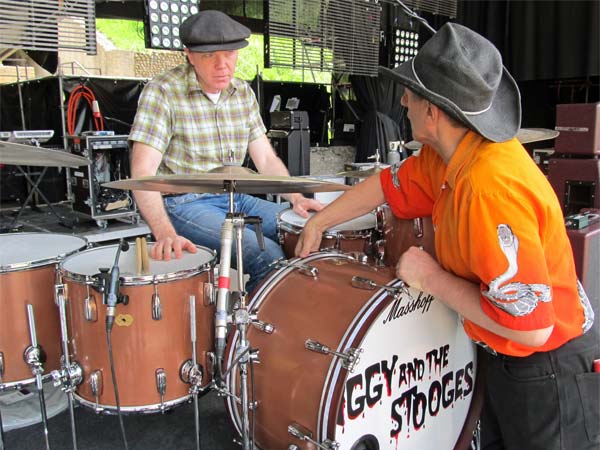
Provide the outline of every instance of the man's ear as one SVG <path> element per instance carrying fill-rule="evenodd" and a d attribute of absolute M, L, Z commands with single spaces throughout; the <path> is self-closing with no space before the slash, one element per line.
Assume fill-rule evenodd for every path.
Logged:
<path fill-rule="evenodd" d="M 186 56 L 186 58 L 191 64 L 191 61 L 189 57 L 190 52 L 188 48 L 186 47 L 184 47 L 184 52 Z"/>

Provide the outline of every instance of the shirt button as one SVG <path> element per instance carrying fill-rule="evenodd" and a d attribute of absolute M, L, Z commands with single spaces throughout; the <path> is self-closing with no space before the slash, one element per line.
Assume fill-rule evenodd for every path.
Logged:
<path fill-rule="evenodd" d="M 443 190 L 447 188 L 447 184 L 445 182 L 441 185 L 441 189 Z"/>

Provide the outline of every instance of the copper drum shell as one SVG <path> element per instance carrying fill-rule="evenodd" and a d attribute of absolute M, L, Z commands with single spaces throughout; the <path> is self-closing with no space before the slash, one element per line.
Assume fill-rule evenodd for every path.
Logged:
<path fill-rule="evenodd" d="M 303 275 L 297 270 L 289 273 L 283 278 L 274 275 L 257 290 L 249 309 L 253 310 L 258 307 L 259 319 L 276 327 L 273 334 L 267 334 L 253 327 L 248 328 L 247 336 L 253 347 L 260 349 L 259 358 L 261 363 L 254 365 L 255 398 L 259 405 L 255 412 L 255 431 L 256 443 L 260 448 L 273 449 L 287 448 L 292 439 L 288 431 L 289 422 L 300 423 L 317 435 L 317 422 L 321 399 L 332 357 L 305 349 L 305 340 L 310 338 L 335 347 L 367 300 L 373 295 L 373 291 L 354 289 L 349 281 L 356 275 L 369 278 L 378 283 L 385 284 L 394 278 L 388 268 L 377 268 L 371 265 L 359 264 L 347 256 L 329 253 L 322 253 L 306 258 L 307 264 L 318 269 L 318 279 Z M 339 411 L 343 387 L 341 382 L 334 397 L 332 411 Z M 230 389 L 234 383 L 239 396 L 239 370 L 232 370 L 228 382 Z M 226 356 L 227 363 L 231 364 L 237 334 L 230 339 Z M 227 406 L 235 424 L 241 413 L 229 400 Z M 335 417 L 331 417 L 329 422 L 335 424 Z M 314 448 L 309 443 L 306 449 Z M 363 336 L 359 332 L 357 340 Z"/>
<path fill-rule="evenodd" d="M 61 342 L 59 312 L 54 300 L 55 276 L 55 264 L 28 270 L 8 272 L 0 274 L 0 350 L 3 354 L 4 362 L 4 372 L 1 378 L 3 384 L 8 384 L 16 382 L 20 384 L 28 384 L 35 380 L 30 367 L 24 360 L 23 353 L 31 344 L 27 311 L 27 303 L 32 304 L 36 321 L 36 331 L 38 344 L 46 355 L 46 360 L 43 366 L 45 373 L 60 368 Z"/>
<path fill-rule="evenodd" d="M 0 366 L 0 381 L 3 389 L 17 388 L 35 381 L 32 369 L 24 360 L 24 352 L 33 344 L 30 332 L 27 305 L 31 303 L 35 322 L 35 332 L 45 379 L 51 371 L 60 369 L 61 343 L 59 312 L 55 299 L 56 268 L 59 261 L 85 247 L 87 240 L 72 235 L 49 233 L 30 233 L 12 233 L 0 235 L 0 354 L 2 360 Z"/>
<path fill-rule="evenodd" d="M 371 252 L 373 233 L 376 227 L 376 219 L 374 214 L 368 214 L 361 217 L 354 219 L 365 222 L 364 229 L 345 229 L 343 224 L 338 225 L 335 229 L 324 231 L 320 244 L 319 251 L 335 250 L 345 253 L 370 255 Z M 303 224 L 289 222 L 286 220 L 293 220 L 291 209 L 287 209 L 280 212 L 277 219 L 277 223 L 279 240 L 286 258 L 290 259 L 295 256 L 295 249 L 299 236 L 303 229 Z M 367 229 L 366 224 L 373 225 Z M 372 223 L 369 223 L 369 218 L 372 218 Z"/>
<path fill-rule="evenodd" d="M 426 217 L 411 219 L 400 219 L 395 216 L 389 206 L 383 205 L 381 213 L 383 216 L 384 262 L 385 266 L 395 267 L 398 262 L 401 255 L 412 246 L 422 247 L 426 251 L 435 257 L 435 235 L 431 217 Z"/>
<path fill-rule="evenodd" d="M 213 283 L 214 252 L 211 252 L 213 261 L 192 274 L 175 279 L 162 280 L 156 283 L 121 280 L 119 294 L 128 296 L 128 304 L 116 304 L 115 319 L 111 334 L 115 372 L 117 379 L 121 411 L 128 413 L 150 413 L 163 411 L 186 401 L 190 396 L 190 385 L 182 380 L 180 376 L 182 365 L 192 358 L 192 346 L 190 330 L 190 296 L 195 295 L 196 315 L 196 346 L 198 363 L 203 373 L 202 386 L 208 385 L 212 378 L 212 369 L 208 353 L 214 350 L 214 319 L 215 307 L 210 298 L 205 297 L 206 285 Z M 76 398 L 85 406 L 104 412 L 116 412 L 116 404 L 108 350 L 106 326 L 106 307 L 103 303 L 103 296 L 93 284 L 84 282 L 62 271 L 66 291 L 71 359 L 83 368 L 83 380 L 76 390 Z M 157 371 L 163 371 L 166 376 L 166 391 L 162 398 L 157 386 Z M 163 316 L 157 320 L 153 316 L 153 296 L 158 293 Z M 101 384 L 97 398 L 93 391 L 91 375 L 100 372 Z"/>

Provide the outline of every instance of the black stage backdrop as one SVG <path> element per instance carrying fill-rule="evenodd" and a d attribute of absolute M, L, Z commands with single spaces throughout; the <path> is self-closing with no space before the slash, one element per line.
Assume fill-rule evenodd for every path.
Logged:
<path fill-rule="evenodd" d="M 64 102 L 60 97 L 59 78 L 54 76 L 20 83 L 23 104 L 24 126 L 21 119 L 21 110 L 18 85 L 15 83 L 0 85 L 0 130 L 7 131 L 26 129 L 30 130 L 51 129 L 55 132 L 54 137 L 45 146 L 63 147 L 61 108 L 65 114 L 70 92 L 76 87 L 83 84 L 92 90 L 98 102 L 104 121 L 106 130 L 111 130 L 118 134 L 128 134 L 137 108 L 137 102 L 146 80 L 138 79 L 124 79 L 97 77 L 63 77 Z M 80 120 L 77 133 L 94 130 L 90 109 L 86 101 L 81 99 L 77 115 Z"/>

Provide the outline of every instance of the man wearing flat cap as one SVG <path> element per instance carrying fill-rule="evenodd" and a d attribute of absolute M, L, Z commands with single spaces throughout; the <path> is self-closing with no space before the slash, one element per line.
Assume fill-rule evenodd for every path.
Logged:
<path fill-rule="evenodd" d="M 307 221 L 295 251 L 301 257 L 317 249 L 323 231 L 388 202 L 395 216 L 406 219 L 431 215 L 435 232 L 435 257 L 414 246 L 401 255 L 395 269 L 398 277 L 411 286 L 435 297 L 462 316 L 466 334 L 483 347 L 487 365 L 486 393 L 481 422 L 482 449 L 531 450 L 597 450 L 600 442 L 600 374 L 593 372 L 594 360 L 600 358 L 599 340 L 592 307 L 576 275 L 574 261 L 559 203 L 550 185 L 515 136 L 521 121 L 520 95 L 516 83 L 503 66 L 500 53 L 489 41 L 462 25 L 447 23 L 426 43 L 415 57 L 394 69 L 380 68 L 380 75 L 395 80 L 406 88 L 400 102 L 407 108 L 414 138 L 424 144 L 418 155 L 414 155 L 356 186 Z"/>
<path fill-rule="evenodd" d="M 180 35 L 188 62 L 154 78 L 143 90 L 129 139 L 132 143 L 132 176 L 200 174 L 225 164 L 242 164 L 247 151 L 261 174 L 289 176 L 286 166 L 276 155 L 267 138 L 256 98 L 247 83 L 233 77 L 239 50 L 248 45 L 250 30 L 220 11 L 205 10 L 189 17 L 180 26 Z M 196 252 L 196 244 L 220 251 L 221 226 L 229 209 L 229 197 L 222 194 L 202 194 L 162 195 L 158 192 L 136 191 L 135 197 L 141 213 L 151 229 L 156 241 L 150 252 L 152 258 L 170 260 L 172 252 L 179 259 L 183 251 Z M 277 240 L 276 221 L 277 213 L 287 207 L 243 194 L 234 194 L 235 210 L 250 216 L 261 216 L 266 248 L 261 252 L 254 230 L 247 227 L 243 234 L 244 257 L 244 269 L 250 276 L 246 291 L 251 292 L 257 284 L 270 270 L 269 263 L 284 256 Z M 286 197 L 292 204 L 295 212 L 307 218 L 309 209 L 321 210 L 321 203 L 298 194 L 291 194 Z M 237 261 L 234 249 L 231 262 Z"/>

